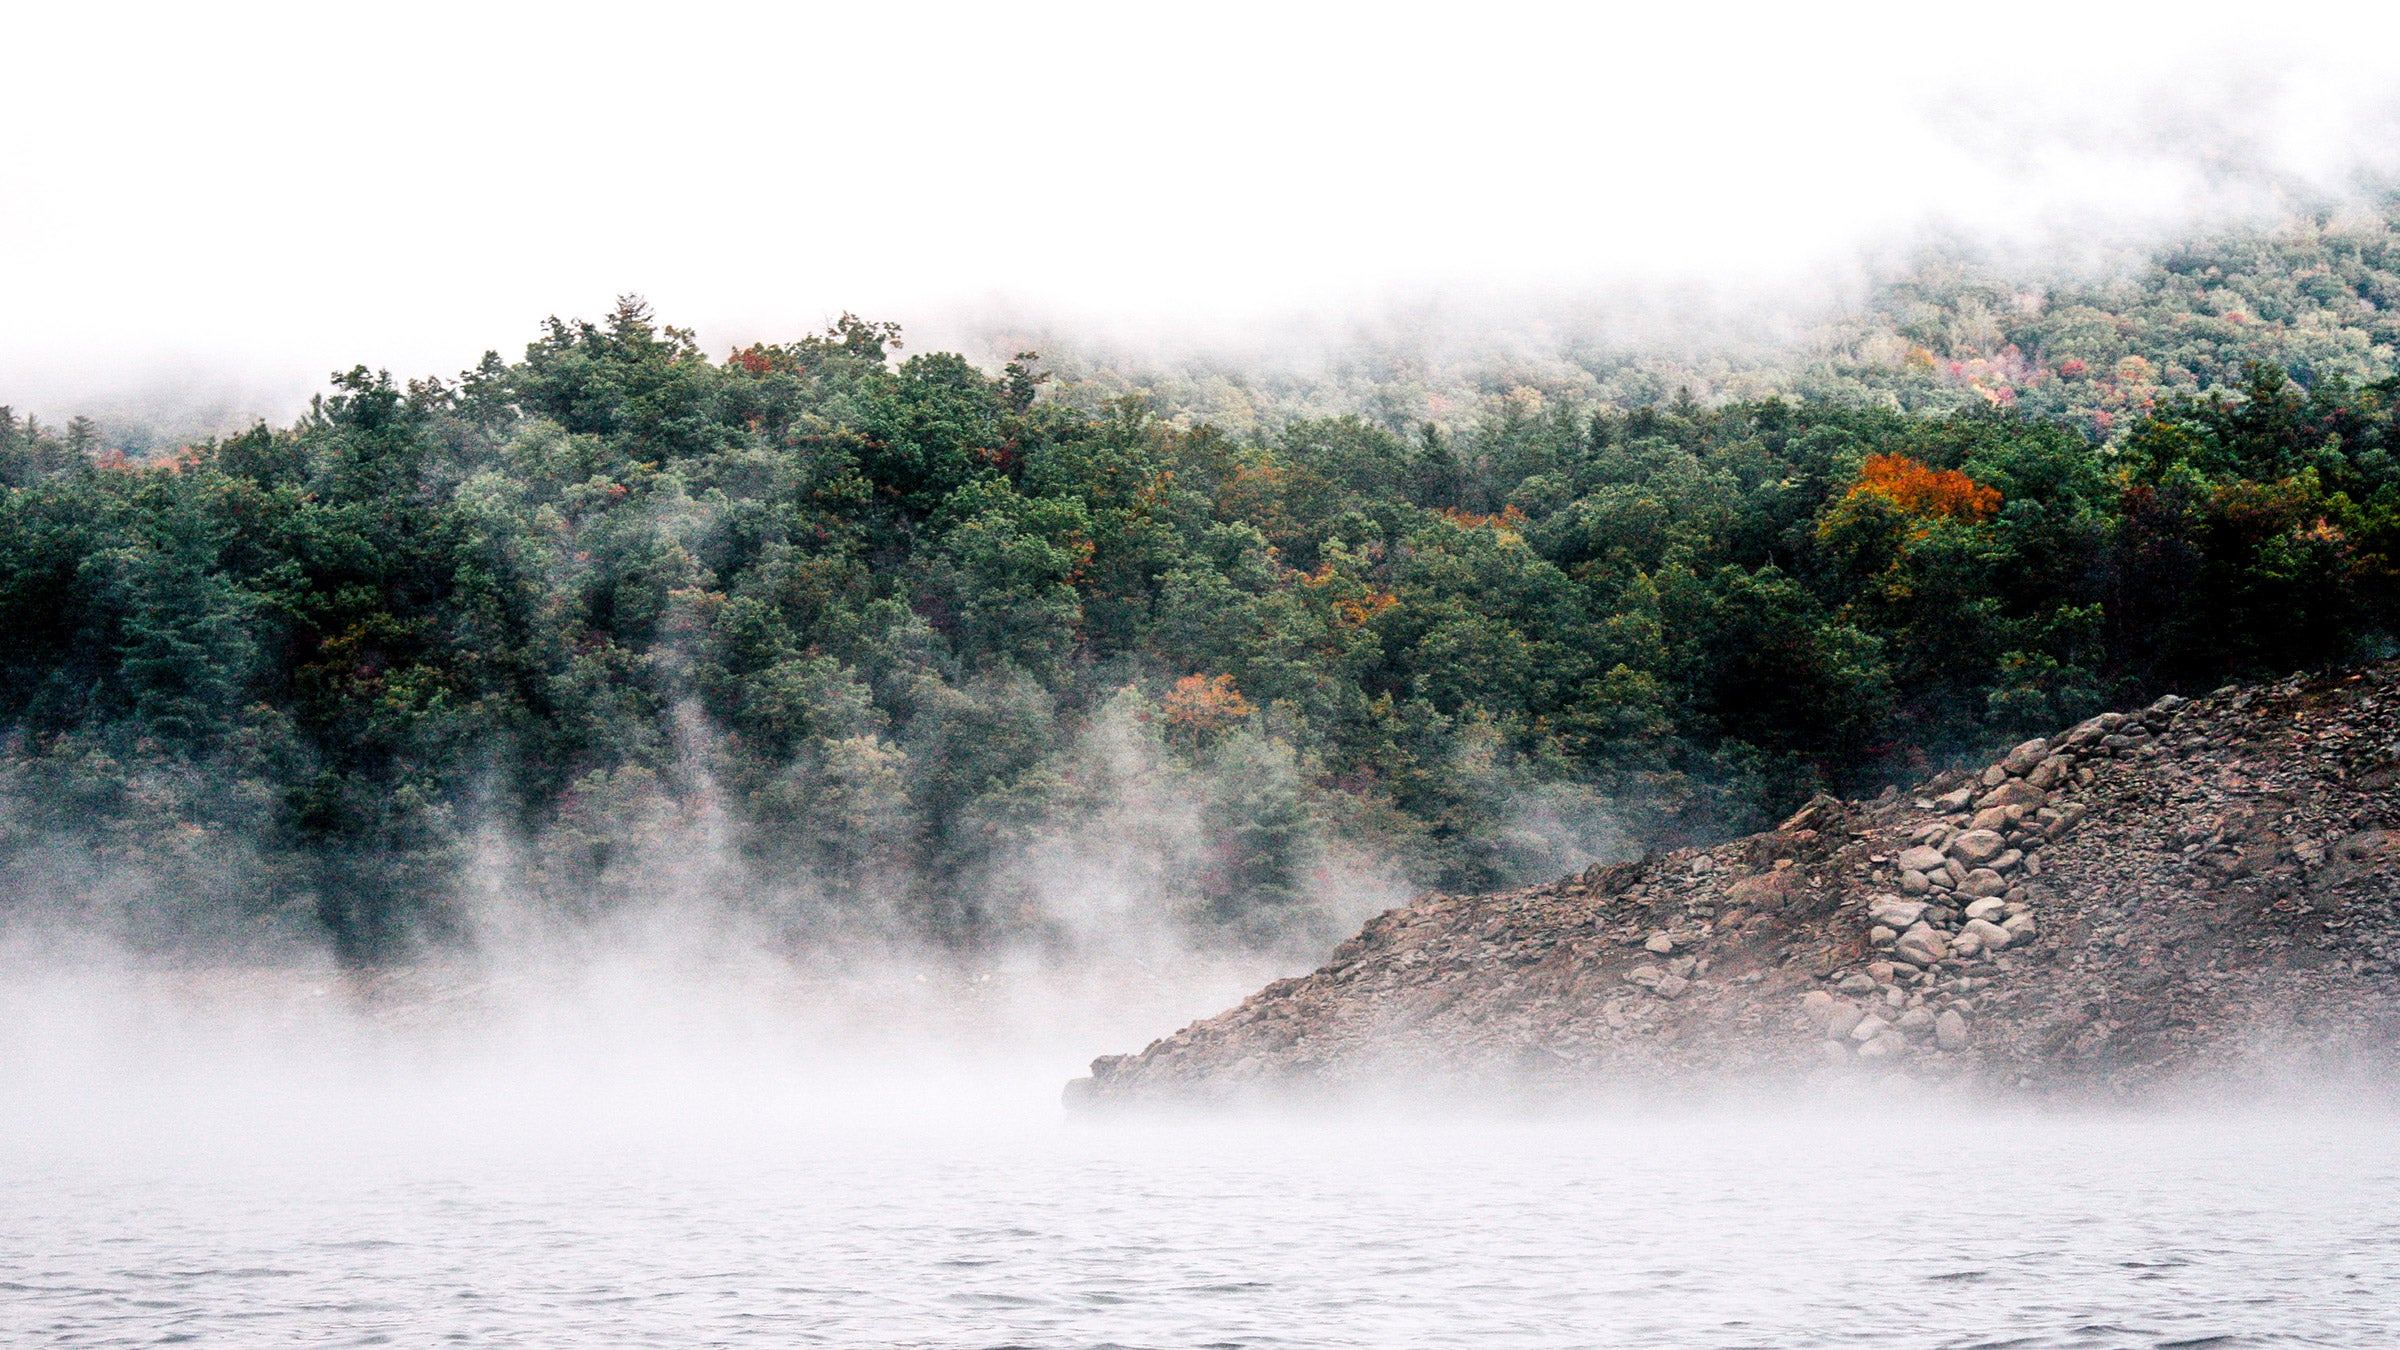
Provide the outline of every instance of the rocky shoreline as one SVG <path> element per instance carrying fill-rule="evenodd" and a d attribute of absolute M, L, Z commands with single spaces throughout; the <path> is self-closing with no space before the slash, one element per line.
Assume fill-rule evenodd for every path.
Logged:
<path fill-rule="evenodd" d="M 1956 770 L 1864 803 L 1818 797 L 1775 830 L 1706 849 L 1680 850 L 1506 894 L 1431 896 L 1378 916 L 1311 975 L 1274 982 L 1238 1006 L 1128 1055 L 1102 1056 L 1067 1092 L 1081 1106 L 1433 1082 L 1583 1085 L 1767 1080 L 1866 1073 L 2022 1087 L 2070 1085 L 2128 1091 L 2204 1073 L 2334 1060 L 2363 1069 L 2400 1056 L 2400 661 L 2112 712 L 2015 748 L 1981 771 Z"/>

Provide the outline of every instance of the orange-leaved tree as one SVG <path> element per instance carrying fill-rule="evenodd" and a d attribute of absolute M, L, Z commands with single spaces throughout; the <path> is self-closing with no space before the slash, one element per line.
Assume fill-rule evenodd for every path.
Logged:
<path fill-rule="evenodd" d="M 1250 716 L 1255 708 L 1239 691 L 1230 675 L 1201 676 L 1196 674 L 1181 678 L 1163 699 L 1169 739 L 1198 748 L 1219 731 Z"/>
<path fill-rule="evenodd" d="M 1873 496 L 1919 519 L 1947 519 L 1977 522 L 1992 518 L 2002 501 L 1999 490 L 1979 483 L 1959 471 L 1937 469 L 1903 454 L 1876 454 L 1868 457 L 1862 466 L 1860 477 L 1846 497 Z"/>
<path fill-rule="evenodd" d="M 1877 454 L 1866 458 L 1857 481 L 1822 515 L 1817 528 L 1818 542 L 1854 581 L 1883 574 L 1887 586 L 1907 587 L 1902 564 L 1914 545 L 1926 540 L 1942 525 L 1973 526 L 1992 519 L 2001 504 L 2000 492 L 1957 471 L 1937 469 L 1903 454 Z"/>

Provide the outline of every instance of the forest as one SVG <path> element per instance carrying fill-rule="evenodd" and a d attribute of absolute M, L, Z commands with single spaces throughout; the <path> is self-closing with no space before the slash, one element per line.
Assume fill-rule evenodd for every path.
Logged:
<path fill-rule="evenodd" d="M 494 867 L 574 913 L 692 887 L 743 895 L 793 944 L 871 928 L 954 946 L 1074 939 L 1062 875 L 1203 943 L 1319 942 L 1365 891 L 1517 884 L 1651 845 L 1755 830 L 1820 790 L 1859 794 L 2117 704 L 2391 651 L 2400 628 L 2400 383 L 2392 369 L 2400 261 L 2389 227 L 2316 223 L 2178 247 L 2124 278 L 2044 289 L 1947 266 L 1910 273 L 1809 352 L 1730 374 L 1633 353 L 1453 376 L 1353 370 L 1327 386 L 1246 392 L 1243 417 L 1214 417 L 1198 382 L 907 350 L 898 327 L 847 316 L 824 332 L 714 356 L 631 297 L 596 322 L 550 320 L 515 362 L 493 355 L 451 381 L 347 370 L 302 418 L 140 454 L 0 411 L 0 891 L 17 904 L 108 904 L 162 942 L 207 922 L 313 932 L 365 962 L 462 939 Z"/>

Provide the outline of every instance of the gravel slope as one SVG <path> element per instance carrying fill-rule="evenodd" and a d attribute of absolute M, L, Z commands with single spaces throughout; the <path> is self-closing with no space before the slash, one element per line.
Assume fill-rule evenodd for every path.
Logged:
<path fill-rule="evenodd" d="M 2114 712 L 2016 749 L 1980 773 L 1959 770 L 1866 803 L 1819 798 L 1775 831 L 1491 896 L 1430 895 L 1377 917 L 1311 975 L 1282 981 L 1133 1055 L 1104 1056 L 1068 1088 L 1070 1103 L 1091 1104 L 1432 1083 L 1647 1084 L 1865 1074 L 2133 1090 L 2203 1073 L 2330 1063 L 2373 1068 L 2400 1048 L 2400 662 Z"/>

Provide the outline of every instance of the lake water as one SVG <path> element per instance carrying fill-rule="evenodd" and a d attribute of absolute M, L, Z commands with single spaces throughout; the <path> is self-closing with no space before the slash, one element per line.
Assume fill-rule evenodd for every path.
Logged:
<path fill-rule="evenodd" d="M 1360 1112 L 1304 1118 L 1075 1120 L 1054 1106 L 1066 1065 L 1047 1055 L 956 1057 L 881 1076 L 751 1044 L 674 1054 L 331 1055 L 323 1047 L 32 1056 L 20 1037 L 0 1112 L 0 1344 L 1118 1346 L 2226 1346 L 2391 1344 L 2400 1315 L 2400 1126 L 2353 1099 L 2218 1111 L 2069 1112 L 1850 1101 L 1552 1114 Z"/>

